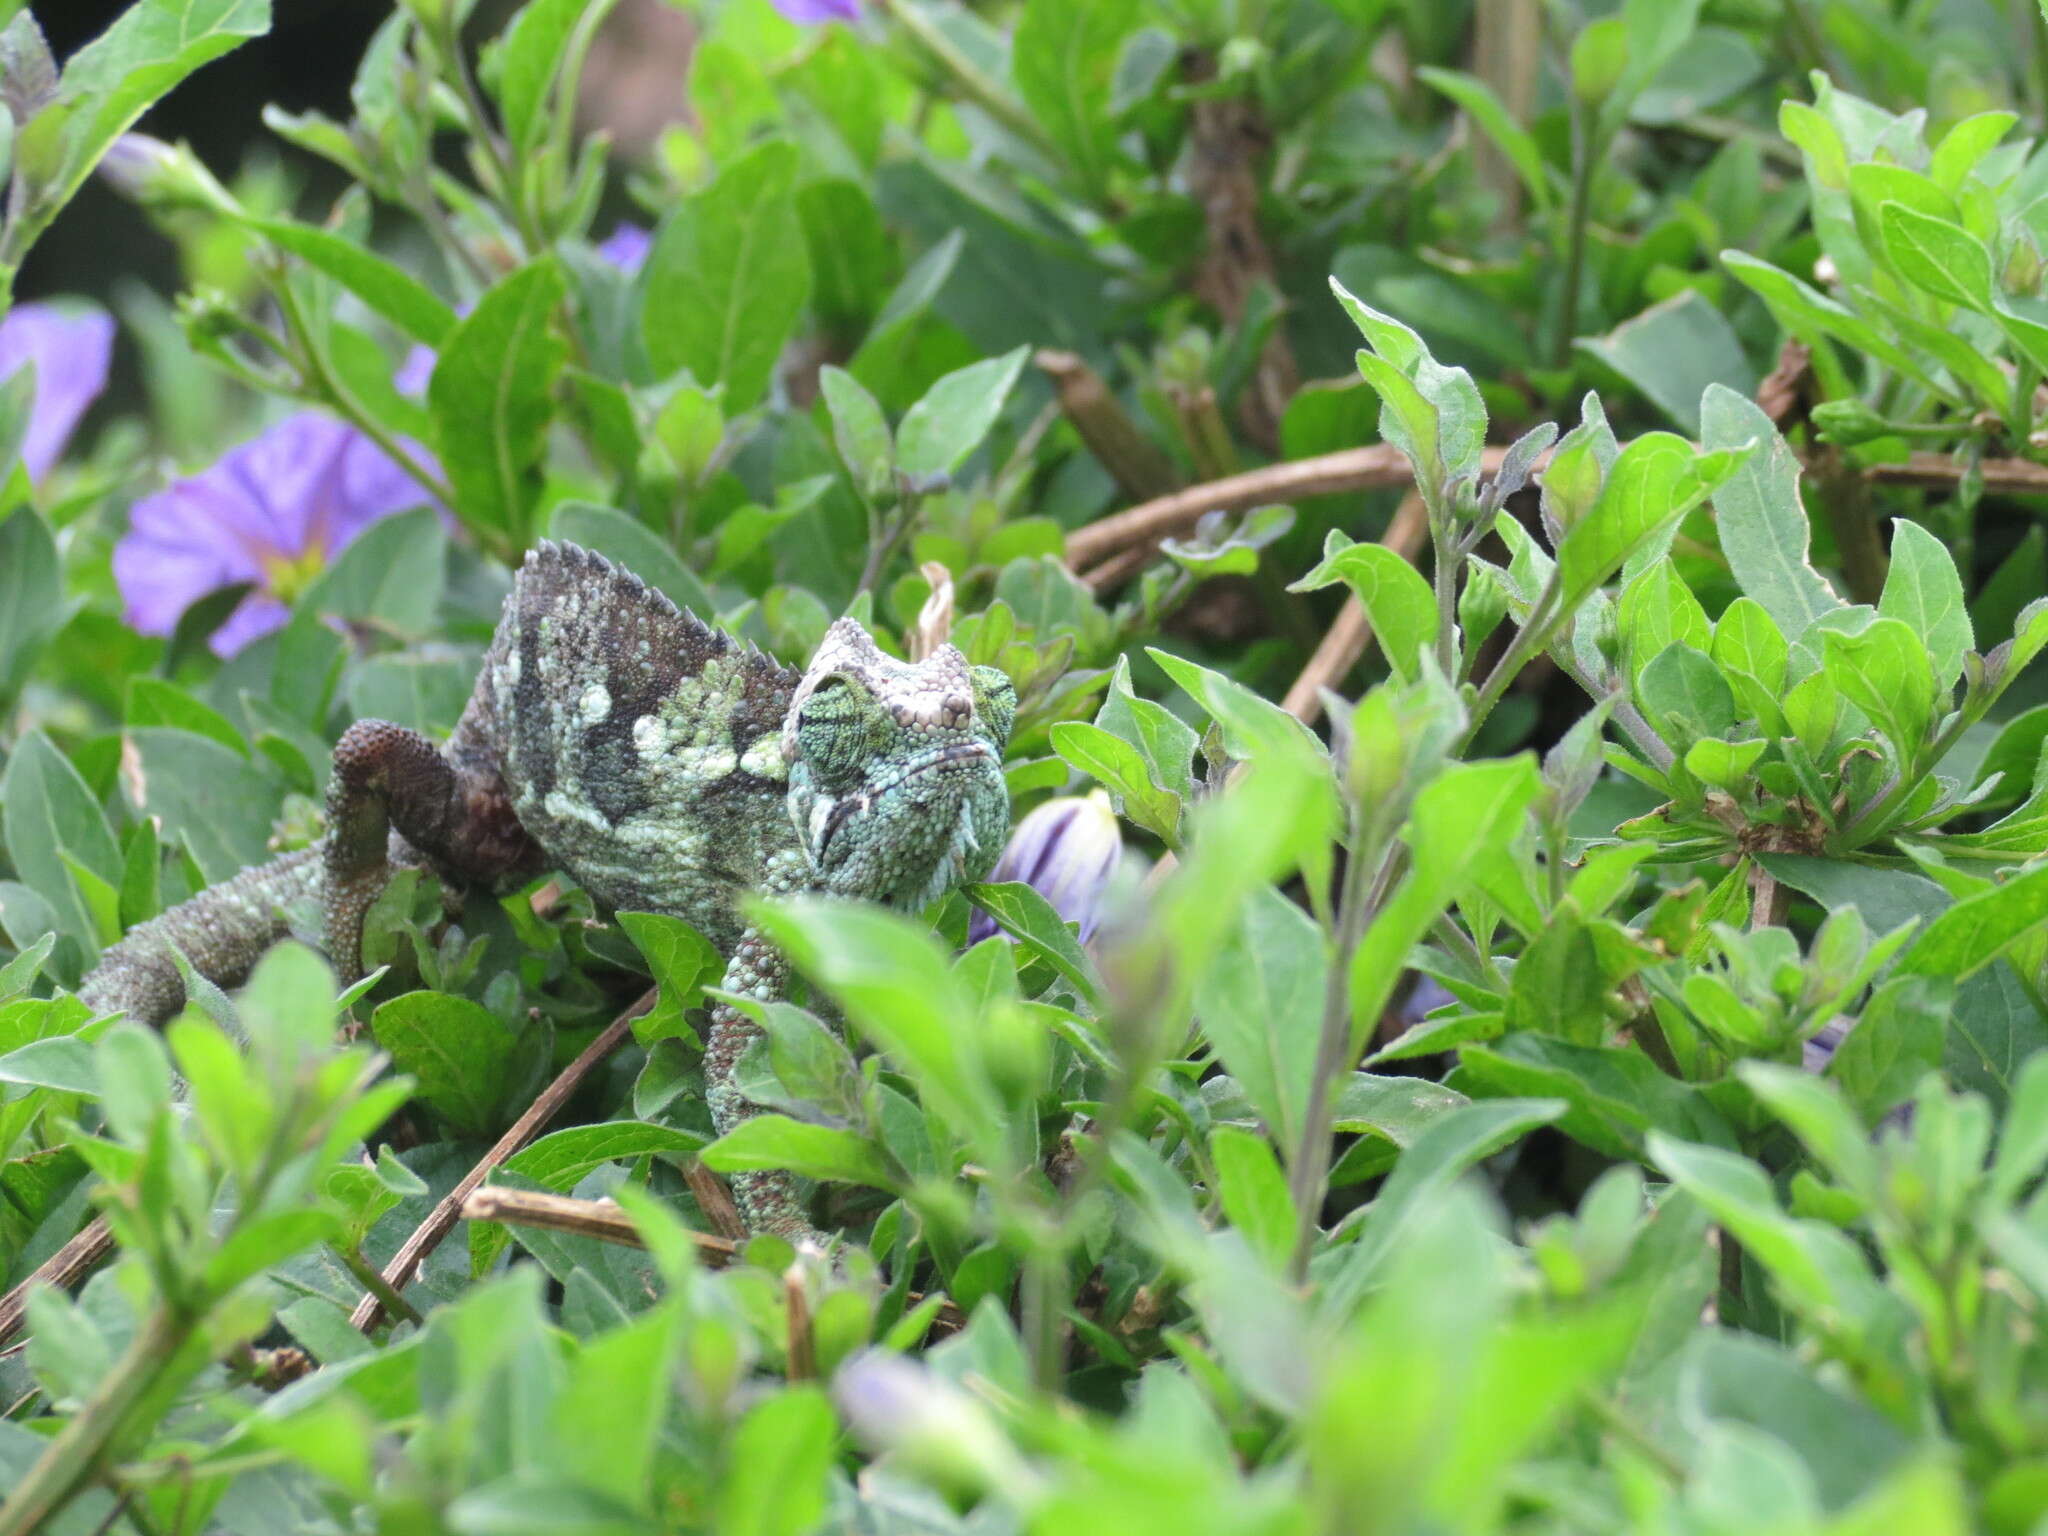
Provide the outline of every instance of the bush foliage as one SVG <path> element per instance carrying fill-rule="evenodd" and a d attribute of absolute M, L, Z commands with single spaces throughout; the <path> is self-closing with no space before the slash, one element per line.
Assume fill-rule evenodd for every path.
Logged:
<path fill-rule="evenodd" d="M 2030 665 L 2048 644 L 2048 147 L 2048 19 L 2022 0 L 1564 0 L 1544 8 L 1413 0 L 783 0 L 703 4 L 688 68 L 689 119 L 629 160 L 577 124 L 605 0 L 401 0 L 360 61 L 348 121 L 269 108 L 270 153 L 230 167 L 128 132 L 149 104 L 290 14 L 261 0 L 137 0 L 96 43 L 55 61 L 23 0 L 0 0 L 4 280 L 98 168 L 174 243 L 185 291 L 120 301 L 146 410 L 89 416 L 113 327 L 82 301 L 18 304 L 0 344 L 0 1278 L 16 1286 L 102 1210 L 120 1256 L 80 1285 L 27 1292 L 25 1344 L 0 1354 L 0 1532 L 1188 1532 L 2038 1532 L 2048 1524 L 2048 690 Z M 313 950 L 280 945 L 234 998 L 207 987 L 163 1034 L 90 1012 L 73 989 L 123 929 L 317 831 L 331 742 L 364 715 L 447 732 L 522 552 L 543 536 L 584 544 L 792 663 L 848 611 L 894 643 L 936 629 L 1019 685 L 1008 777 L 1017 808 L 1093 795 L 1026 828 L 1035 857 L 916 916 L 798 899 L 761 910 L 808 985 L 741 1068 L 765 1115 L 712 1141 L 697 1028 L 722 964 L 683 914 L 605 914 L 563 880 L 465 897 L 408 874 L 379 901 L 365 946 L 379 973 L 343 995 Z M 722 1238 L 721 1174 L 767 1166 L 810 1176 L 835 1255 Z M 430 1217 L 480 1167 L 498 1192 L 566 1197 L 562 1226 Z"/>

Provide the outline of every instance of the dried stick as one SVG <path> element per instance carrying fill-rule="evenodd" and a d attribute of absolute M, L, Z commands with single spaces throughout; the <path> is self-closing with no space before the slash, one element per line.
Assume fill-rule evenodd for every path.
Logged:
<path fill-rule="evenodd" d="M 0 1345 L 5 1345 L 19 1333 L 24 1325 L 26 1300 L 30 1290 L 43 1285 L 54 1285 L 70 1291 L 81 1283 L 110 1256 L 116 1246 L 106 1219 L 100 1215 L 0 1300 Z"/>
<path fill-rule="evenodd" d="M 462 1217 L 464 1204 L 496 1167 L 524 1147 L 559 1112 L 587 1076 L 629 1037 L 633 1021 L 652 1009 L 658 989 L 650 989 L 624 1011 L 539 1094 L 527 1110 L 413 1232 L 383 1272 L 384 1282 L 395 1291 L 403 1291 L 427 1255 L 444 1239 Z M 365 1294 L 350 1317 L 351 1325 L 366 1334 L 378 1325 L 385 1312 L 375 1295 Z"/>
<path fill-rule="evenodd" d="M 643 1237 L 615 1202 L 608 1199 L 592 1200 L 485 1185 L 472 1192 L 461 1206 L 460 1218 L 559 1231 L 626 1247 L 645 1248 Z M 722 1268 L 734 1262 L 745 1240 L 692 1231 L 689 1236 L 701 1261 L 709 1268 Z M 954 1333 L 965 1327 L 966 1318 L 949 1300 L 940 1306 L 933 1325 Z M 921 1293 L 910 1293 L 909 1304 L 914 1307 L 924 1302 Z"/>
<path fill-rule="evenodd" d="M 1043 348 L 1034 355 L 1034 363 L 1053 383 L 1062 413 L 1090 451 L 1128 497 L 1148 498 L 1168 494 L 1178 487 L 1181 480 L 1170 457 L 1140 429 L 1094 369 L 1076 353 Z"/>
<path fill-rule="evenodd" d="M 1078 571 L 1135 547 L 1148 547 L 1163 539 L 1189 530 L 1210 510 L 1240 511 L 1267 504 L 1292 502 L 1312 496 L 1411 485 L 1413 476 L 1406 460 L 1393 446 L 1381 444 L 1273 464 L 1173 493 L 1108 516 L 1067 535 L 1067 564 Z M 1486 475 L 1498 472 L 1505 449 L 1488 446 L 1481 468 Z"/>
<path fill-rule="evenodd" d="M 642 1247 L 646 1246 L 630 1218 L 610 1199 L 586 1200 L 561 1195 L 485 1185 L 471 1192 L 458 1211 L 462 1220 L 485 1221 L 557 1231 L 623 1246 Z M 730 1238 L 692 1231 L 689 1235 L 702 1263 L 719 1269 L 733 1262 L 741 1245 Z"/>
<path fill-rule="evenodd" d="M 1273 464 L 1181 490 L 1110 515 L 1069 533 L 1066 542 L 1068 568 L 1088 572 L 1091 586 L 1112 585 L 1106 571 L 1088 570 L 1133 550 L 1148 550 L 1162 539 L 1187 531 L 1211 510 L 1237 511 L 1319 495 L 1403 486 L 1413 483 L 1408 464 L 1395 448 L 1381 444 Z M 1902 462 L 1874 465 L 1861 472 L 1872 485 L 1952 490 L 1963 477 L 1963 467 L 1941 452 L 1917 451 Z M 2024 459 L 1986 459 L 1981 466 L 1983 489 L 1993 494 L 2048 495 L 2048 465 Z M 1482 464 L 1483 474 L 1497 473 L 1504 449 L 1488 445 Z"/>

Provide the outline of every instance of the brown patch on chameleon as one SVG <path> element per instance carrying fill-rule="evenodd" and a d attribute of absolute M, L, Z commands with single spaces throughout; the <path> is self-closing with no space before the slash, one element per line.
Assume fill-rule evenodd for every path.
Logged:
<path fill-rule="evenodd" d="M 1007 835 L 1009 811 L 1001 764 L 1017 701 L 1009 678 L 945 645 L 914 665 L 889 658 L 855 620 L 836 621 L 802 675 L 699 621 L 627 572 L 576 546 L 542 543 L 519 570 L 467 706 L 445 745 L 385 721 L 357 721 L 337 745 L 323 842 L 236 876 L 130 932 L 85 980 L 80 995 L 93 1007 L 159 1023 L 184 1004 L 173 945 L 216 985 L 238 984 L 264 949 L 286 934 L 285 908 L 317 902 L 328 954 L 346 979 L 359 973 L 362 919 L 397 867 L 428 865 L 452 886 L 493 888 L 559 867 L 608 908 L 665 912 L 696 925 L 729 959 L 723 989 L 765 1000 L 782 994 L 787 963 L 740 915 L 745 895 L 815 891 L 913 908 L 989 871 Z M 733 1008 L 714 1009 L 706 1058 L 709 1103 L 720 1135 L 759 1110 L 732 1083 L 739 1057 L 759 1031 Z M 813 1239 L 787 1173 L 740 1174 L 734 1186 L 750 1229 Z"/>

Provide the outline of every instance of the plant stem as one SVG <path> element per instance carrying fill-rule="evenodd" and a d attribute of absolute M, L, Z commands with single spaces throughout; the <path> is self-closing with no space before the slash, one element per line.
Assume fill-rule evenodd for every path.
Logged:
<path fill-rule="evenodd" d="M 1376 894 L 1386 886 L 1386 868 L 1399 851 L 1398 843 L 1383 852 L 1367 818 L 1354 810 L 1354 844 L 1346 869 L 1338 916 L 1338 930 L 1326 976 L 1322 1016 L 1308 1106 L 1299 1144 L 1291 1161 L 1289 1186 L 1297 1224 L 1289 1271 L 1297 1283 L 1305 1280 L 1319 1226 L 1320 1211 L 1331 1162 L 1335 1085 L 1351 1051 L 1350 963 L 1377 904 Z"/>
<path fill-rule="evenodd" d="M 1558 327 L 1553 348 L 1553 365 L 1562 368 L 1568 363 L 1577 326 L 1592 185 L 1599 148 L 1593 141 L 1595 133 L 1587 121 L 1587 111 L 1574 94 L 1570 117 L 1573 160 L 1570 199 L 1567 215 L 1567 241 Z"/>
<path fill-rule="evenodd" d="M 870 591 L 879 580 L 889 561 L 914 527 L 923 498 L 913 493 L 906 493 L 895 512 L 894 520 L 880 539 L 871 538 L 867 557 L 855 593 Z"/>
<path fill-rule="evenodd" d="M 160 1303 L 89 1400 L 49 1445 L 0 1508 L 0 1536 L 32 1536 L 43 1528 L 43 1522 L 67 1504 L 85 1483 L 137 1404 L 148 1394 L 190 1336 L 193 1318 Z"/>
<path fill-rule="evenodd" d="M 953 80 L 967 98 L 1053 163 L 1064 163 L 1064 157 L 1031 112 L 978 67 L 952 40 L 914 5 L 895 0 L 878 0 L 877 7 L 905 31 Z"/>
<path fill-rule="evenodd" d="M 1442 518 L 1432 507 L 1429 518 L 1433 555 L 1432 581 L 1437 610 L 1436 656 L 1443 677 L 1453 678 L 1457 637 L 1456 580 L 1461 560 Z"/>
<path fill-rule="evenodd" d="M 424 1326 L 424 1316 L 395 1288 L 389 1285 L 363 1254 L 359 1244 L 329 1243 L 329 1248 L 361 1285 L 378 1300 L 388 1314 L 418 1326 Z"/>
<path fill-rule="evenodd" d="M 456 505 L 452 489 L 422 465 L 356 401 L 329 365 L 314 336 L 286 274 L 278 272 L 272 286 L 298 354 L 295 360 L 310 377 L 305 381 L 319 389 L 321 402 L 333 408 L 391 459 L 435 501 L 452 512 Z"/>

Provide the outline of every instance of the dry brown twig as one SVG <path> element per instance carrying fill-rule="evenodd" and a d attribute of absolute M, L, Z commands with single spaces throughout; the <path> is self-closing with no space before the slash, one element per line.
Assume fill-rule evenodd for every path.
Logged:
<path fill-rule="evenodd" d="M 495 1168 L 530 1142 L 566 1103 L 587 1076 L 630 1036 L 633 1021 L 653 1008 L 658 990 L 650 989 L 615 1018 L 536 1098 L 527 1110 L 412 1233 L 382 1273 L 385 1284 L 400 1293 L 413 1278 L 420 1264 L 462 1219 L 463 1206 Z M 350 1317 L 351 1326 L 367 1334 L 383 1319 L 383 1307 L 374 1294 L 365 1294 Z"/>

